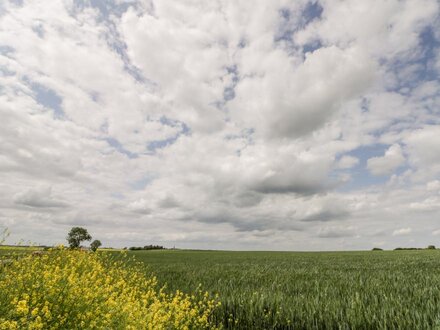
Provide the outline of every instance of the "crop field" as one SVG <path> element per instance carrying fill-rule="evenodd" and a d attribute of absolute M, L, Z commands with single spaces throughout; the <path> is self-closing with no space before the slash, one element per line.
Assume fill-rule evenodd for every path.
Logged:
<path fill-rule="evenodd" d="M 212 321 L 212 311 L 218 307 L 218 301 L 210 297 L 208 293 L 199 290 L 186 295 L 180 291 L 169 293 L 163 292 L 154 278 L 145 274 L 142 264 L 129 265 L 126 261 L 126 255 L 119 255 L 118 260 L 110 253 L 90 253 L 79 250 L 70 250 L 59 247 L 36 254 L 26 253 L 20 248 L 17 254 L 12 248 L 11 255 L 4 254 L 0 259 L 0 330 L 27 329 L 112 329 L 131 330 L 144 329 L 155 330 L 178 329 L 219 329 Z"/>
<path fill-rule="evenodd" d="M 31 247 L 25 246 L 27 247 L 13 246 L 0 246 L 0 257 L 14 256 L 15 258 L 18 254 L 19 255 L 27 254 L 31 252 L 41 250 L 41 248 L 35 247 Z"/>
<path fill-rule="evenodd" d="M 219 294 L 221 306 L 214 311 L 214 319 L 228 329 L 399 329 L 430 329 L 440 327 L 440 250 L 404 251 L 345 252 L 313 253 L 190 251 L 170 250 L 166 251 L 138 251 L 129 253 L 148 266 L 149 271 L 155 274 L 160 285 L 166 285 L 169 291 L 181 290 L 187 293 L 195 292 L 199 286 L 204 290 Z"/>
<path fill-rule="evenodd" d="M 27 328 L 56 328 L 80 323 L 91 329 L 107 328 L 124 329 L 130 324 L 135 328 L 166 329 L 183 329 L 187 325 L 191 329 L 434 329 L 440 329 L 440 250 L 303 253 L 297 252 L 240 252 L 176 250 L 132 251 L 122 254 L 118 251 L 93 253 L 69 251 L 46 251 L 40 256 L 30 255 L 35 248 L 1 247 L 0 260 L 17 260 L 14 264 L 8 262 L 0 268 L 0 329 Z M 86 313 L 92 301 L 94 313 Z M 90 297 L 89 301 L 79 297 Z M 165 285 L 165 290 L 157 291 Z"/>

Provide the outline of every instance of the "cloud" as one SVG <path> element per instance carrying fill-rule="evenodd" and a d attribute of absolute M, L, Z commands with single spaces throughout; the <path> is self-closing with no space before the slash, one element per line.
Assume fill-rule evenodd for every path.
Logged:
<path fill-rule="evenodd" d="M 440 208 L 440 198 L 431 196 L 433 197 L 429 197 L 424 200 L 416 202 L 414 202 L 409 205 L 410 209 L 415 210 L 422 212 L 431 212 L 438 211 Z"/>
<path fill-rule="evenodd" d="M 370 249 L 372 238 L 383 234 L 386 248 L 400 241 L 392 233 L 398 228 L 414 228 L 414 221 L 424 229 L 410 234 L 417 243 L 427 245 L 426 236 L 438 229 L 434 219 L 440 215 L 438 181 L 440 172 L 439 127 L 440 83 L 436 74 L 438 33 L 437 0 L 369 2 L 324 0 L 314 5 L 307 1 L 208 2 L 138 1 L 89 2 L 56 0 L 50 2 L 24 1 L 2 1 L 0 26 L 0 222 L 11 228 L 11 240 L 24 238 L 48 244 L 62 242 L 71 225 L 83 225 L 103 239 L 103 244 L 117 246 L 155 244 L 195 248 L 278 249 Z"/>
<path fill-rule="evenodd" d="M 32 188 L 22 192 L 15 195 L 13 199 L 14 199 L 15 204 L 27 206 L 35 208 L 63 208 L 68 206 L 67 203 L 57 199 L 52 196 L 52 189 L 49 185 L 49 187 Z"/>
<path fill-rule="evenodd" d="M 332 198 L 324 201 L 321 205 L 310 210 L 306 214 L 300 221 L 307 222 L 323 222 L 339 220 L 343 220 L 347 218 L 350 214 L 349 207 Z"/>
<path fill-rule="evenodd" d="M 141 199 L 134 201 L 128 204 L 128 209 L 134 212 L 142 214 L 150 214 L 151 212 L 151 208 L 149 204 L 145 199 L 141 198 Z"/>
<path fill-rule="evenodd" d="M 323 238 L 339 238 L 352 237 L 356 235 L 354 228 L 350 227 L 330 226 L 329 227 L 325 227 L 320 229 L 318 235 L 318 237 Z"/>
<path fill-rule="evenodd" d="M 392 234 L 394 236 L 403 236 L 408 235 L 412 233 L 412 228 L 408 227 L 407 228 L 403 228 L 394 230 Z"/>
<path fill-rule="evenodd" d="M 438 2 L 430 0 L 422 0 L 417 3 L 406 1 L 402 2 L 395 0 L 386 2 L 376 1 L 360 4 L 355 0 L 341 2 L 329 0 L 319 2 L 323 7 L 323 19 L 314 21 L 303 30 L 298 31 L 295 36 L 295 40 L 301 44 L 305 44 L 317 39 L 326 44 L 348 45 L 354 43 L 361 45 L 365 51 L 375 56 L 390 58 L 400 55 L 416 46 L 418 42 L 418 33 L 437 16 L 438 8 Z"/>
<path fill-rule="evenodd" d="M 405 158 L 402 152 L 400 145 L 394 144 L 387 149 L 383 157 L 373 157 L 368 159 L 367 166 L 368 170 L 374 175 L 388 175 L 392 173 L 395 169 L 404 164 Z"/>
<path fill-rule="evenodd" d="M 435 180 L 428 182 L 426 186 L 427 190 L 430 191 L 440 191 L 440 181 L 438 180 Z"/>
<path fill-rule="evenodd" d="M 405 139 L 406 146 L 409 156 L 409 161 L 413 167 L 417 170 L 417 174 L 419 178 L 430 179 L 430 178 L 434 179 L 440 172 L 440 143 L 438 137 L 440 133 L 440 125 L 427 125 L 422 128 L 410 132 Z"/>
<path fill-rule="evenodd" d="M 308 134 L 323 126 L 340 108 L 343 102 L 347 101 L 366 91 L 373 81 L 375 69 L 374 63 L 367 58 L 356 48 L 343 49 L 333 46 L 329 46 L 308 54 L 303 62 L 293 68 L 291 60 L 284 54 L 278 54 L 275 50 L 271 55 L 260 67 L 261 74 L 240 79 L 235 88 L 235 97 L 230 103 L 234 118 L 247 122 L 256 128 L 257 133 L 272 138 L 297 138 Z"/>
<path fill-rule="evenodd" d="M 353 167 L 359 164 L 359 159 L 355 157 L 346 155 L 343 155 L 345 156 L 341 157 L 337 165 L 338 168 L 343 169 L 348 169 Z"/>

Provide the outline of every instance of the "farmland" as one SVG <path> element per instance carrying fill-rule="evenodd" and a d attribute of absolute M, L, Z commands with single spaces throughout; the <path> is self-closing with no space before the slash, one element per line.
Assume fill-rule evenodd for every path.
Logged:
<path fill-rule="evenodd" d="M 188 296 L 179 291 L 168 294 L 162 291 L 154 278 L 145 276 L 142 265 L 128 265 L 124 257 L 117 261 L 109 253 L 89 253 L 79 250 L 57 247 L 37 254 L 25 253 L 26 249 L 19 249 L 23 253 L 8 255 L 9 259 L 0 259 L 0 329 L 8 330 L 19 329 L 147 329 L 155 330 L 176 329 L 218 329 L 211 321 L 212 310 L 218 306 L 218 302 L 200 290 Z"/>
<path fill-rule="evenodd" d="M 166 285 L 170 293 L 178 289 L 190 293 L 196 290 L 199 285 L 212 293 L 218 293 L 222 304 L 215 312 L 215 319 L 225 327 L 242 329 L 257 328 L 265 329 L 280 328 L 330 329 L 337 328 L 390 328 L 425 329 L 440 326 L 440 250 L 408 251 L 342 252 L 314 253 L 261 252 L 182 251 L 171 250 L 167 251 L 138 251 L 129 253 L 148 266 L 148 271 L 156 274 L 160 285 Z"/>
<path fill-rule="evenodd" d="M 77 278 L 71 292 L 63 299 L 62 304 L 73 301 L 76 307 L 68 307 L 72 311 L 87 309 L 88 302 L 78 305 L 76 286 L 81 287 L 90 295 L 94 294 L 95 310 L 107 310 L 109 301 L 103 298 L 107 293 L 100 293 L 102 288 L 101 278 L 116 284 L 105 287 L 121 302 L 110 308 L 118 308 L 129 305 L 141 315 L 132 320 L 123 314 L 114 317 L 107 311 L 108 320 L 101 319 L 102 313 L 90 315 L 90 319 L 81 321 L 97 324 L 112 322 L 116 326 L 143 319 L 151 325 L 150 311 L 142 309 L 138 302 L 118 291 L 117 283 L 125 282 L 141 295 L 148 292 L 164 299 L 156 304 L 164 314 L 157 322 L 178 322 L 168 319 L 176 313 L 180 317 L 179 322 L 209 322 L 210 328 L 241 329 L 430 329 L 440 327 L 440 250 L 340 252 L 249 252 L 170 250 L 132 251 L 127 253 L 102 251 L 98 253 L 45 252 L 42 257 L 30 257 L 31 248 L 1 247 L 0 256 L 24 261 L 14 266 L 5 266 L 5 281 L 10 277 L 11 283 L 1 281 L 3 302 L 19 300 L 17 307 L 30 296 L 42 298 L 36 300 L 37 311 L 43 311 L 39 301 L 53 301 L 54 308 L 60 304 L 55 300 L 65 296 L 58 294 L 64 280 L 63 274 L 72 274 L 71 268 L 82 277 Z M 190 299 L 201 299 L 203 308 L 194 310 L 191 315 L 202 315 L 201 320 L 193 317 L 186 319 L 185 306 L 196 306 L 196 301 Z M 0 311 L 0 319 L 24 322 L 22 317 L 10 314 L 11 308 Z M 153 284 L 157 289 L 165 286 L 164 295 L 149 288 Z M 30 314 L 27 325 L 38 320 L 38 315 Z M 116 268 L 106 261 L 109 256 L 119 264 Z M 36 288 L 37 292 L 25 294 L 22 288 Z M 61 322 L 75 322 L 76 313 Z M 209 291 L 205 298 L 201 298 L 200 292 Z M 177 305 L 174 297 L 181 297 Z M 212 303 L 202 299 L 216 299 Z M 46 283 L 49 278 L 54 284 Z M 40 320 L 45 321 L 43 313 Z"/>

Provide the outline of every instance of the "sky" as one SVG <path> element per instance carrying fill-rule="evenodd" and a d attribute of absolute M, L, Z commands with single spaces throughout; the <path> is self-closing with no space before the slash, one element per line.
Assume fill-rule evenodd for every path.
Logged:
<path fill-rule="evenodd" d="M 153 244 L 182 248 L 252 250 L 345 250 L 440 245 L 440 21 L 438 0 L 328 0 L 214 1 L 192 0 L 177 1 L 161 0 L 1 0 L 0 5 L 0 227 L 11 231 L 6 243 L 62 244 L 71 226 L 83 226 L 106 246 L 120 247 Z"/>

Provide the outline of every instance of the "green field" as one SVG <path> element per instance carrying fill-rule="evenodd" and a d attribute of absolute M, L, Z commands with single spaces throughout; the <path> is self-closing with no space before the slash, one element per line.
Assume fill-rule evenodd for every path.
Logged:
<path fill-rule="evenodd" d="M 165 285 L 169 294 L 179 290 L 191 294 L 199 289 L 206 290 L 213 295 L 218 294 L 222 305 L 212 315 L 213 321 L 229 329 L 440 329 L 440 250 L 341 252 L 236 252 L 214 251 L 160 250 L 156 251 L 132 251 L 128 254 L 146 265 L 145 271 L 147 275 L 155 274 L 160 286 Z M 14 259 L 30 252 L 35 248 L 0 247 L 0 257 Z M 120 259 L 119 252 L 112 252 Z"/>
<path fill-rule="evenodd" d="M 43 249 L 39 247 L 19 246 L 4 246 L 0 245 L 0 257 L 9 257 L 7 256 L 13 257 L 17 257 L 15 256 L 35 251 L 41 250 Z"/>
<path fill-rule="evenodd" d="M 225 328 L 254 329 L 381 329 L 431 329 L 440 327 L 440 251 L 393 251 L 361 252 L 299 253 L 283 252 L 238 252 L 169 250 L 165 251 L 143 251 L 129 252 L 144 263 L 157 277 L 160 284 L 166 284 L 170 292 L 178 289 L 191 294 L 200 284 L 204 290 L 219 294 L 222 305 L 214 316 L 216 321 L 224 324 Z"/>

